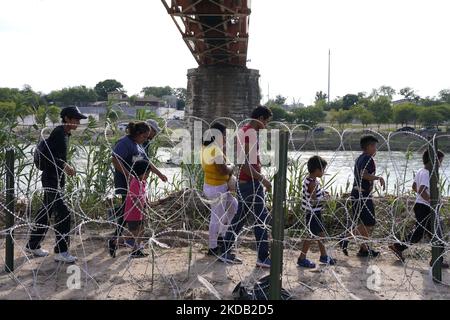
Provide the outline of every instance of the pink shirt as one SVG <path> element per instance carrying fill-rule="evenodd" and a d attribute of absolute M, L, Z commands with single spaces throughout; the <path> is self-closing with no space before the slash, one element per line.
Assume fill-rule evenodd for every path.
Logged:
<path fill-rule="evenodd" d="M 135 204 L 135 202 L 141 203 L 145 209 L 147 198 L 146 181 L 139 181 L 136 177 L 131 177 L 129 188 L 126 198 L 125 205 L 125 210 L 124 221 L 142 221 L 144 216 L 143 212 Z"/>

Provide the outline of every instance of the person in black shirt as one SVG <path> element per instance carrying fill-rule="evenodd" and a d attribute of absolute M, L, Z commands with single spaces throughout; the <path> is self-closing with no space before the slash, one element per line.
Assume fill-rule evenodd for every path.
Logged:
<path fill-rule="evenodd" d="M 351 193 L 353 220 L 360 222 L 352 234 L 361 236 L 364 239 L 368 239 L 370 236 L 376 223 L 375 214 L 375 210 L 372 198 L 372 193 L 374 185 L 374 181 L 378 180 L 384 191 L 385 187 L 385 180 L 380 176 L 376 176 L 376 166 L 373 158 L 377 151 L 377 146 L 378 140 L 372 135 L 362 136 L 360 141 L 360 145 L 363 152 L 355 161 L 354 172 L 354 179 L 353 188 Z M 370 256 L 375 257 L 380 253 L 371 249 L 366 243 L 362 243 L 357 256 L 366 257 Z M 349 241 L 345 238 L 340 241 L 340 245 L 345 255 L 348 255 L 347 249 Z"/>
<path fill-rule="evenodd" d="M 136 161 L 143 160 L 150 160 L 145 147 L 143 145 L 153 139 L 161 130 L 155 120 L 146 122 L 141 121 L 135 122 L 130 122 L 127 127 L 127 135 L 118 140 L 112 151 L 112 162 L 114 169 L 114 174 L 115 194 L 121 196 L 122 200 L 122 204 L 119 208 L 115 209 L 116 221 L 116 229 L 113 236 L 108 241 L 109 254 L 115 258 L 117 247 L 122 244 L 133 246 L 133 243 L 126 243 L 122 235 L 124 228 L 124 209 L 126 196 L 128 192 L 130 172 L 133 165 Z M 167 177 L 163 174 L 150 162 L 150 171 L 156 174 L 162 181 L 167 182 Z"/>
<path fill-rule="evenodd" d="M 55 261 L 73 263 L 78 259 L 68 253 L 68 249 L 70 242 L 69 234 L 71 226 L 70 212 L 65 202 L 64 195 L 65 175 L 74 176 L 76 173 L 75 169 L 67 163 L 68 144 L 71 131 L 76 130 L 80 123 L 80 119 L 86 119 L 87 117 L 81 113 L 77 107 L 68 107 L 61 110 L 62 125 L 56 127 L 51 133 L 46 142 L 45 162 L 41 178 L 42 186 L 44 189 L 44 196 L 43 207 L 38 211 L 34 225 L 25 251 L 37 257 L 46 257 L 50 252 L 41 248 L 41 243 L 44 238 L 49 226 L 49 219 L 52 213 L 55 213 L 55 222 L 54 229 L 56 236 L 56 244 L 54 248 L 55 256 Z"/>

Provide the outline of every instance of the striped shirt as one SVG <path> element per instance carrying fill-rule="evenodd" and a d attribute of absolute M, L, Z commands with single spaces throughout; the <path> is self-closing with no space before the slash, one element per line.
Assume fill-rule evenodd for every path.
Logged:
<path fill-rule="evenodd" d="M 318 181 L 312 178 L 308 177 L 306 177 L 303 182 L 302 193 L 302 208 L 305 212 L 310 213 L 317 213 L 321 211 L 322 209 L 322 201 L 324 197 L 324 193 L 323 191 L 320 187 L 320 185 Z M 315 180 L 316 186 L 315 190 L 316 195 L 316 199 L 312 199 L 311 196 L 312 195 L 308 192 L 308 188 L 311 182 L 314 182 Z"/>

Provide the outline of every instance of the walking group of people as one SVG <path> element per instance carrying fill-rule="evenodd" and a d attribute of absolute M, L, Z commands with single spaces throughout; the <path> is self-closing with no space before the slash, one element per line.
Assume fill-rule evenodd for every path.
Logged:
<path fill-rule="evenodd" d="M 203 140 L 201 160 L 204 176 L 203 193 L 210 204 L 209 243 L 208 254 L 227 264 L 239 264 L 243 261 L 233 252 L 234 243 L 247 221 L 251 219 L 257 246 L 257 267 L 270 268 L 271 264 L 267 226 L 271 222 L 265 202 L 265 195 L 273 189 L 271 183 L 262 173 L 258 132 L 266 127 L 272 116 L 271 110 L 263 105 L 252 110 L 251 121 L 237 131 L 238 153 L 242 151 L 243 161 L 235 168 L 226 155 L 226 125 L 214 121 Z M 116 231 L 108 241 L 109 254 L 114 258 L 119 246 L 127 246 L 131 249 L 130 257 L 146 257 L 142 244 L 146 208 L 148 204 L 147 191 L 147 181 L 150 173 L 156 174 L 164 183 L 168 179 L 151 163 L 148 153 L 149 143 L 161 130 L 156 121 L 149 120 L 145 122 L 131 122 L 127 127 L 128 134 L 117 142 L 112 151 L 112 165 L 114 169 L 115 192 L 121 199 L 121 206 L 116 212 Z M 68 107 L 61 111 L 62 125 L 55 128 L 47 139 L 42 141 L 46 146 L 36 148 L 44 156 L 41 179 L 44 190 L 44 204 L 37 213 L 30 237 L 25 249 L 30 254 L 40 257 L 48 256 L 49 252 L 40 247 L 48 229 L 50 214 L 55 213 L 54 229 L 56 234 L 55 261 L 73 263 L 78 259 L 69 253 L 71 224 L 70 211 L 65 202 L 64 195 L 65 175 L 74 176 L 77 172 L 67 161 L 68 142 L 72 131 L 77 129 L 81 119 L 87 119 L 76 107 Z M 338 242 L 344 254 L 348 256 L 348 244 L 351 237 L 358 236 L 363 240 L 357 255 L 361 257 L 377 257 L 379 252 L 370 247 L 368 243 L 376 223 L 375 209 L 372 197 L 375 182 L 378 181 L 384 190 L 385 180 L 376 173 L 375 157 L 378 141 L 372 134 L 360 138 L 361 155 L 356 159 L 354 169 L 354 180 L 351 194 L 352 220 L 357 222 L 356 228 L 348 225 L 348 233 Z M 337 260 L 329 255 L 322 239 L 327 235 L 322 218 L 323 207 L 330 195 L 320 186 L 320 179 L 325 173 L 327 161 L 319 156 L 312 156 L 307 163 L 308 173 L 303 181 L 301 205 L 304 212 L 305 223 L 309 236 L 304 239 L 296 265 L 303 268 L 315 268 L 316 264 L 307 258 L 307 253 L 312 242 L 317 240 L 320 250 L 319 263 L 335 265 Z M 404 261 L 403 252 L 411 244 L 419 242 L 425 234 L 432 235 L 432 209 L 430 205 L 430 173 L 433 168 L 429 153 L 425 151 L 423 155 L 424 167 L 417 172 L 412 188 L 417 195 L 414 210 L 416 221 L 415 226 L 407 236 L 388 246 L 400 260 Z M 442 163 L 445 154 L 438 150 L 438 165 Z M 449 266 L 442 261 L 443 268 Z"/>

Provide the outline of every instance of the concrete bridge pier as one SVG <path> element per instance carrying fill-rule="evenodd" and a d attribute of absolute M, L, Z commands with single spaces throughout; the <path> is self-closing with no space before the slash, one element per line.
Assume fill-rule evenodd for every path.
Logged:
<path fill-rule="evenodd" d="M 214 120 L 220 117 L 229 117 L 238 122 L 248 118 L 256 105 L 260 104 L 261 97 L 259 85 L 259 71 L 240 66 L 217 66 L 201 66 L 195 69 L 188 69 L 187 101 L 185 112 L 185 116 L 188 128 L 192 132 L 193 121 L 188 117 L 192 116 L 200 118 L 210 123 Z M 207 129 L 203 127 L 203 131 Z"/>

